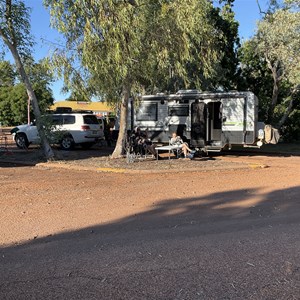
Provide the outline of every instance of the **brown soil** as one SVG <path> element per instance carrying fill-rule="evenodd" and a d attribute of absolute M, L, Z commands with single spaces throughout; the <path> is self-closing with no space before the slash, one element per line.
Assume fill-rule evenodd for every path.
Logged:
<path fill-rule="evenodd" d="M 6 152 L 1 152 L 0 164 L 1 174 L 1 205 L 4 212 L 1 217 L 0 224 L 0 244 L 4 244 L 31 239 L 37 236 L 43 236 L 66 230 L 89 226 L 130 216 L 150 209 L 161 201 L 168 199 L 177 199 L 210 193 L 216 193 L 233 190 L 248 190 L 254 189 L 260 192 L 252 195 L 248 202 L 241 205 L 251 206 L 260 201 L 261 194 L 284 188 L 300 185 L 300 157 L 292 156 L 225 155 L 212 158 L 198 158 L 191 160 L 168 158 L 167 154 L 163 154 L 164 160 L 147 159 L 131 163 L 127 163 L 125 158 L 121 159 L 110 159 L 109 154 L 112 149 L 102 148 L 96 148 L 88 151 L 80 150 L 65 152 L 56 150 L 56 154 L 62 158 L 54 163 L 43 163 L 41 153 L 39 149 L 24 151 L 14 150 Z M 146 193 L 152 197 L 143 197 Z M 100 205 L 102 210 L 96 209 Z"/>
<path fill-rule="evenodd" d="M 109 156 L 112 149 L 98 147 L 87 151 L 79 150 L 67 152 L 55 150 L 60 160 L 53 163 L 44 163 L 39 149 L 1 151 L 0 164 L 0 251 L 1 267 L 0 299 L 227 299 L 299 299 L 299 235 L 300 157 L 289 155 L 235 154 L 219 155 L 213 158 L 199 158 L 194 160 L 168 159 L 164 153 L 164 160 L 147 159 L 127 164 L 126 159 L 110 160 Z"/>

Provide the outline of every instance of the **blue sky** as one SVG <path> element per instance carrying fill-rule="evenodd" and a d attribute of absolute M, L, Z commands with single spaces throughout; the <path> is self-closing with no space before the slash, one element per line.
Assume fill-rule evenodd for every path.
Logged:
<path fill-rule="evenodd" d="M 34 56 L 36 60 L 41 59 L 49 54 L 52 47 L 50 42 L 54 43 L 59 41 L 59 34 L 55 30 L 50 28 L 50 18 L 49 13 L 42 5 L 43 0 L 25 0 L 26 5 L 32 8 L 32 17 L 31 21 L 32 29 L 32 33 L 35 37 L 36 43 L 34 50 Z M 239 30 L 240 39 L 246 39 L 253 35 L 256 25 L 257 20 L 260 18 L 259 11 L 256 0 L 235 0 L 234 9 L 237 19 L 240 25 Z M 53 91 L 54 99 L 58 101 L 63 100 L 69 95 L 61 94 L 62 82 L 58 80 L 51 87 Z M 265 8 L 268 0 L 260 0 L 259 2 L 262 8 Z"/>

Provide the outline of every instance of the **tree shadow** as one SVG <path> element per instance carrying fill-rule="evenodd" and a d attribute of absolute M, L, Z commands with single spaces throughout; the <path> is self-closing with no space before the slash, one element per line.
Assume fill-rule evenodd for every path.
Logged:
<path fill-rule="evenodd" d="M 9 166 L 25 166 L 33 166 L 39 163 L 46 162 L 42 149 L 38 146 L 32 146 L 27 149 L 19 149 L 15 146 L 11 146 L 7 151 L 3 152 L 0 156 L 0 160 L 4 166 L 2 167 Z M 55 156 L 55 161 L 72 161 L 88 159 L 93 157 L 98 158 L 106 158 L 110 156 L 115 148 L 97 144 L 89 149 L 84 149 L 79 146 L 72 150 L 68 151 L 62 150 L 57 146 L 52 146 Z"/>
<path fill-rule="evenodd" d="M 167 199 L 151 207 L 147 211 L 120 219 L 113 222 L 39 238 L 17 245 L 13 245 L 0 248 L 1 270 L 0 295 L 2 299 L 24 299 L 28 298 L 45 299 L 200 299 L 248 299 L 253 290 L 247 290 L 242 285 L 231 292 L 210 279 L 218 276 L 218 272 L 228 272 L 226 263 L 232 269 L 241 268 L 240 264 L 246 260 L 268 251 L 269 243 L 276 249 L 278 259 L 287 255 L 292 263 L 291 251 L 282 252 L 274 240 L 276 234 L 275 230 L 268 235 L 262 236 L 263 232 L 288 224 L 299 229 L 300 215 L 300 186 L 263 194 L 257 189 L 237 190 L 210 194 L 200 197 L 173 199 Z M 236 278 L 231 280 L 254 280 L 259 277 L 264 284 L 264 278 L 271 275 L 272 262 L 269 267 L 246 270 L 244 274 L 234 275 L 233 271 L 227 275 Z M 299 247 L 299 236 L 288 247 Z M 280 293 L 269 286 L 268 293 L 274 292 L 280 299 Z M 200 285 L 202 289 L 202 298 L 197 296 L 196 292 Z M 229 285 L 227 276 L 217 279 Z M 266 264 L 265 255 L 260 264 Z M 226 249 L 230 249 L 234 254 L 226 253 Z M 218 293 L 222 293 L 223 297 L 217 298 Z M 186 293 L 178 295 L 180 289 Z M 239 247 L 241 252 L 233 252 Z M 286 273 L 283 278 L 289 278 Z M 227 262 L 222 264 L 223 259 Z"/>
<path fill-rule="evenodd" d="M 20 150 L 13 143 L 8 147 L 8 151 L 0 152 L 0 159 L 2 167 L 12 166 L 32 166 L 45 161 L 42 149 L 38 146 L 31 145 L 29 149 Z M 84 161 L 93 158 L 103 160 L 108 160 L 113 152 L 115 144 L 109 146 L 99 143 L 88 149 L 84 149 L 77 145 L 74 150 L 66 151 L 62 150 L 57 146 L 52 146 L 55 156 L 55 160 L 59 162 L 62 161 Z M 222 156 L 251 156 L 253 157 L 261 155 L 268 157 L 282 157 L 299 156 L 300 152 L 299 145 L 292 146 L 292 152 L 288 152 L 289 146 L 278 148 L 278 152 L 269 152 L 264 149 L 266 148 L 258 149 L 248 149 L 240 148 L 231 150 L 213 153 L 209 153 L 207 156 L 199 155 L 195 155 L 194 161 L 202 161 L 215 160 Z M 159 153 L 162 157 L 162 161 L 169 161 L 168 153 Z M 170 156 L 172 162 L 177 160 L 176 156 Z M 278 145 L 270 145 L 274 147 Z M 270 147 L 266 149 L 272 148 Z"/>

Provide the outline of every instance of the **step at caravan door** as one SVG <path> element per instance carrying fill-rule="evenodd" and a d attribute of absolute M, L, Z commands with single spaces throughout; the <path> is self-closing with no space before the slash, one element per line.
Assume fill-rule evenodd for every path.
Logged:
<path fill-rule="evenodd" d="M 245 125 L 246 107 L 246 101 L 244 97 L 238 98 L 230 98 L 222 99 L 222 118 L 221 116 L 222 124 L 222 141 L 223 145 L 228 144 L 242 144 L 244 140 Z"/>
<path fill-rule="evenodd" d="M 204 147 L 206 144 L 206 103 L 202 102 L 197 103 L 195 102 L 191 104 L 191 139 L 190 143 L 192 147 Z"/>

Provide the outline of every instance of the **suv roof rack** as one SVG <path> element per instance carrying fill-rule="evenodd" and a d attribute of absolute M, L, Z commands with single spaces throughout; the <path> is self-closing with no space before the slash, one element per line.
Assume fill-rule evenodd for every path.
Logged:
<path fill-rule="evenodd" d="M 90 110 L 72 110 L 72 113 L 85 113 L 94 114 L 94 112 Z"/>
<path fill-rule="evenodd" d="M 53 111 L 50 112 L 53 113 L 81 113 L 85 113 L 94 114 L 94 112 L 90 110 L 74 110 L 70 107 L 58 107 Z"/>
<path fill-rule="evenodd" d="M 70 113 L 72 112 L 72 108 L 70 107 L 57 107 L 54 112 L 55 113 Z"/>

